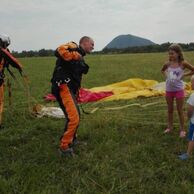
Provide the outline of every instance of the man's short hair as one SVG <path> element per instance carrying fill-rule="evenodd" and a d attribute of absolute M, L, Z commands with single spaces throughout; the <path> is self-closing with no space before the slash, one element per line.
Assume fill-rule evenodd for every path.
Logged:
<path fill-rule="evenodd" d="M 92 40 L 93 39 L 87 36 L 84 36 L 80 39 L 79 44 L 81 44 L 86 41 Z"/>

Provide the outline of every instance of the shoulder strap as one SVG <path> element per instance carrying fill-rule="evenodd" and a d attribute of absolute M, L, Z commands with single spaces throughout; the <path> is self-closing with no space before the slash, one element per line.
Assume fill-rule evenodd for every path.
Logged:
<path fill-rule="evenodd" d="M 6 67 L 9 73 L 14 80 L 16 80 L 16 78 L 12 71 L 8 68 L 10 67 L 8 66 Z"/>

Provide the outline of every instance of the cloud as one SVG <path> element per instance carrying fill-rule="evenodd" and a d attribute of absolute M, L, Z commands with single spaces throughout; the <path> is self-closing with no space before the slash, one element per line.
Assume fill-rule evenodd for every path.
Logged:
<path fill-rule="evenodd" d="M 116 36 L 122 34 L 132 34 L 150 39 L 155 42 L 160 43 L 169 41 L 186 42 L 194 42 L 192 34 L 194 30 L 192 23 L 194 4 L 192 0 L 187 0 L 183 1 L 179 0 L 166 0 L 162 1 L 148 0 L 141 0 L 137 1 L 127 0 L 76 0 L 72 1 L 56 0 L 35 0 L 31 1 L 27 0 L 19 0 L 15 1 L 5 0 L 1 0 L 0 13 L 0 25 L 3 26 L 0 33 L 6 33 L 10 35 L 12 39 L 12 49 L 21 51 L 22 50 L 38 50 L 42 48 L 50 48 L 54 49 L 61 43 L 73 40 L 77 42 L 81 36 L 88 35 L 94 38 L 95 42 L 95 49 L 100 50 L 110 41 Z"/>

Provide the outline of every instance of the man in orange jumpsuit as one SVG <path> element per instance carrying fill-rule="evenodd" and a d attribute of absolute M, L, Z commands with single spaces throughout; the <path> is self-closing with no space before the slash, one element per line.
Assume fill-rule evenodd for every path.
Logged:
<path fill-rule="evenodd" d="M 4 69 L 7 68 L 8 68 L 9 64 L 14 67 L 18 69 L 20 73 L 22 72 L 22 68 L 21 64 L 17 61 L 17 59 L 13 57 L 11 53 L 9 51 L 7 47 L 10 45 L 10 38 L 6 35 L 1 35 L 0 33 L 0 129 L 2 126 L 2 117 L 4 101 L 4 77 L 5 77 L 4 73 Z"/>
<path fill-rule="evenodd" d="M 60 146 L 60 151 L 64 154 L 73 154 L 73 146 L 76 141 L 76 134 L 77 130 L 80 120 L 80 114 L 76 99 L 81 85 L 82 74 L 86 74 L 88 72 L 89 66 L 85 63 L 84 58 L 85 55 L 91 53 L 94 47 L 94 41 L 89 36 L 85 36 L 80 39 L 78 46 L 76 43 L 72 42 L 67 43 L 60 46 L 56 49 L 55 56 L 57 57 L 56 64 L 53 74 L 51 82 L 52 82 L 52 92 L 55 96 L 59 104 L 65 115 L 66 119 L 66 123 L 63 136 L 61 137 Z"/>

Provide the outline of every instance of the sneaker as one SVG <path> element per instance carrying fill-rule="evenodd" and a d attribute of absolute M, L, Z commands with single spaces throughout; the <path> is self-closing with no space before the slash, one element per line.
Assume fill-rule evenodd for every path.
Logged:
<path fill-rule="evenodd" d="M 73 140 L 72 145 L 73 146 L 79 145 L 80 143 L 81 142 L 77 140 L 77 138 Z"/>
<path fill-rule="evenodd" d="M 164 134 L 169 133 L 172 131 L 170 128 L 166 128 L 168 129 L 165 129 Z"/>
<path fill-rule="evenodd" d="M 70 146 L 70 147 L 74 147 L 78 145 L 87 145 L 87 142 L 76 140 L 78 139 L 74 139 Z"/>
<path fill-rule="evenodd" d="M 185 160 L 189 159 L 190 155 L 189 157 L 188 153 L 184 153 L 178 156 L 180 158 L 178 159 Z"/>
<path fill-rule="evenodd" d="M 186 132 L 187 131 L 181 130 L 179 134 L 180 139 L 181 138 L 184 138 L 186 136 Z"/>
<path fill-rule="evenodd" d="M 74 153 L 73 148 L 69 148 L 65 149 L 59 148 L 59 151 L 62 156 L 74 156 Z"/>
<path fill-rule="evenodd" d="M 0 129 L 4 129 L 4 127 L 1 123 L 0 125 Z"/>

